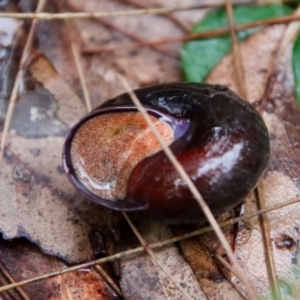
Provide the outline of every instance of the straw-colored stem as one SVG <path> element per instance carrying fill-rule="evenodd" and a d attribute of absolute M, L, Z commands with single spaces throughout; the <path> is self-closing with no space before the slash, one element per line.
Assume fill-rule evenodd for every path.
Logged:
<path fill-rule="evenodd" d="M 129 217 L 127 213 L 123 212 L 123 215 L 131 228 L 136 236 L 139 240 L 145 250 L 151 258 L 154 263 L 163 271 L 169 280 L 181 293 L 185 298 L 189 300 L 193 300 L 191 296 L 181 287 L 171 275 L 165 267 L 158 259 L 151 248 L 150 249 L 147 243 L 139 232 L 137 228 Z"/>
<path fill-rule="evenodd" d="M 260 216 L 261 223 L 263 236 L 263 242 L 265 246 L 265 255 L 267 268 L 269 275 L 270 284 L 274 298 L 275 299 L 280 300 L 282 299 L 279 285 L 278 280 L 276 273 L 275 261 L 274 260 L 274 255 L 270 233 L 270 229 L 268 215 L 267 213 L 265 214 Z M 266 206 L 264 206 L 265 201 L 264 200 L 263 185 L 261 184 L 257 187 L 256 191 L 256 195 L 258 202 L 258 206 L 261 210 L 262 209 Z"/>
<path fill-rule="evenodd" d="M 245 74 L 242 61 L 242 56 L 239 43 L 236 32 L 232 5 L 231 0 L 226 0 L 226 10 L 229 23 L 230 34 L 233 47 L 234 62 L 235 74 L 236 79 L 238 88 L 240 95 L 246 99 L 247 99 L 247 94 L 245 78 Z"/>
<path fill-rule="evenodd" d="M 92 109 L 91 103 L 90 96 L 86 83 L 85 77 L 83 71 L 82 64 L 81 64 L 79 52 L 77 47 L 74 42 L 71 42 L 71 47 L 74 59 L 79 77 L 81 86 L 83 91 L 84 98 L 86 105 L 87 110 L 89 113 Z"/>

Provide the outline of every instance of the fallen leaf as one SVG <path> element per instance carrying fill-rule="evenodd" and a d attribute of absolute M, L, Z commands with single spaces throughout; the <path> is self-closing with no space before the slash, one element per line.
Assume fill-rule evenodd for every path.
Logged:
<path fill-rule="evenodd" d="M 21 288 L 29 299 L 40 300 L 48 299 L 53 300 L 59 299 L 66 300 L 79 300 L 84 299 L 107 300 L 115 300 L 119 298 L 108 287 L 94 270 L 87 269 L 67 274 L 60 275 L 45 281 L 32 283 Z M 38 247 L 30 243 L 24 239 L 17 239 L 13 241 L 0 241 L 0 259 L 15 280 L 20 280 L 23 278 L 29 278 L 44 273 L 49 273 L 68 267 L 65 263 L 56 257 L 43 254 Z M 0 294 L 11 298 L 2 298 L 5 299 L 25 299 L 14 290 L 7 292 L 10 294 Z M 7 279 L 0 274 L 0 283 L 6 283 Z"/>
<path fill-rule="evenodd" d="M 159 299 L 184 299 L 181 293 L 167 277 L 165 273 L 154 263 L 149 255 L 145 254 L 121 260 L 121 279 L 120 283 L 125 298 L 133 300 L 138 299 L 146 299 L 150 300 Z M 188 264 L 180 254 L 176 246 L 167 246 L 155 252 L 156 257 L 164 266 L 175 281 L 180 284 L 192 299 L 206 299 L 198 284 L 192 270 Z M 151 221 L 139 222 L 138 227 L 148 244 L 162 241 L 171 238 L 172 234 L 170 230 L 167 226 Z"/>

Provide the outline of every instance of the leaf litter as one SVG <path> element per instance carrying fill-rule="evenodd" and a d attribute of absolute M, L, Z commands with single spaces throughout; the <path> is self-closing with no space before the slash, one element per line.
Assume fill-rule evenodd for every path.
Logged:
<path fill-rule="evenodd" d="M 57 255 L 70 262 L 90 259 L 93 255 L 92 248 L 87 237 L 92 228 L 103 229 L 109 221 L 110 213 L 97 207 L 78 196 L 61 172 L 60 152 L 66 130 L 85 113 L 84 105 L 77 95 L 81 92 L 76 84 L 78 80 L 74 66 L 69 56 L 65 57 L 68 52 L 67 41 L 63 48 L 58 38 L 50 39 L 58 34 L 57 28 L 64 28 L 61 21 L 54 22 L 43 27 L 41 23 L 37 33 L 48 33 L 48 36 L 41 34 L 41 40 L 46 42 L 40 47 L 44 55 L 37 55 L 29 66 L 30 76 L 36 82 L 33 90 L 21 96 L 16 112 L 25 110 L 26 114 L 15 115 L 7 142 L 7 147 L 1 173 L 3 185 L 2 191 L 6 202 L 0 207 L 6 210 L 9 226 L 0 218 L 0 227 L 7 226 L 4 235 L 10 237 L 25 236 L 38 244 L 45 252 Z M 83 63 L 85 67 L 88 86 L 91 92 L 93 107 L 122 91 L 113 70 L 124 73 L 134 87 L 164 81 L 180 80 L 180 75 L 173 59 L 163 59 L 145 47 L 137 52 L 112 53 L 84 58 Z M 145 255 L 121 261 L 121 285 L 126 299 L 141 299 L 141 295 L 147 296 L 154 291 L 150 283 L 154 280 L 158 299 L 181 299 L 181 297 L 153 264 L 148 256 Z M 198 296 L 202 294 L 195 277 L 175 246 L 165 248 L 158 254 L 161 260 L 169 264 L 170 271 L 176 274 L 178 269 L 183 270 L 178 274 L 180 282 L 190 282 L 190 287 Z M 123 37 L 105 28 L 101 28 L 92 21 L 81 21 L 77 23 L 81 36 L 90 39 L 94 36 L 104 36 L 114 42 L 114 38 L 123 41 Z M 209 298 L 218 298 L 226 293 L 228 299 L 235 299 L 230 295 L 234 288 L 222 277 L 216 277 L 207 279 L 206 293 Z M 164 239 L 172 234 L 166 226 L 153 223 L 145 224 L 138 224 L 148 242 Z M 280 234 L 275 236 L 276 245 L 288 253 L 286 245 L 290 245 L 294 252 L 294 262 L 298 253 L 294 241 L 298 241 L 296 233 L 291 237 L 283 230 Z M 286 187 L 292 192 L 289 198 L 295 196 L 294 182 L 284 180 L 272 171 L 282 189 L 282 196 L 287 198 Z M 165 21 L 162 17 L 151 16 L 147 23 L 155 24 L 159 29 Z M 245 237 L 242 228 L 247 228 L 245 224 L 239 229 L 237 241 L 244 243 Z M 137 22 L 125 17 L 120 24 L 126 27 L 127 22 Z M 23 118 L 28 124 L 23 128 L 16 115 Z M 145 285 L 145 281 L 138 281 L 145 276 L 151 280 Z M 237 254 L 245 250 L 238 243 Z M 118 5 L 109 3 L 110 8 L 117 9 Z M 219 283 L 219 293 L 212 291 Z M 132 30 L 140 31 L 140 27 L 131 26 Z M 264 81 L 267 77 L 266 72 L 261 72 Z M 97 6 L 97 2 L 92 1 L 95 9 L 100 10 Z M 273 177 L 269 177 L 269 182 L 277 182 Z M 267 66 L 272 65 L 272 57 L 270 57 Z M 253 99 L 260 100 L 259 95 L 255 95 Z M 255 234 L 262 236 L 259 228 Z M 289 283 L 285 282 L 285 288 L 290 288 Z M 239 294 L 234 291 L 234 295 L 238 300 Z M 38 123 L 40 128 L 30 125 Z M 266 195 L 270 188 L 264 188 Z M 70 296 L 65 299 L 77 299 Z M 201 252 L 197 249 L 195 256 Z M 132 282 L 140 282 L 133 286 Z M 52 41 L 54 47 L 49 47 Z M 280 37 L 281 33 L 274 33 Z M 284 186 L 281 182 L 288 182 Z M 265 38 L 263 44 L 267 44 Z M 268 182 L 265 178 L 266 186 Z"/>
<path fill-rule="evenodd" d="M 55 299 L 72 300 L 90 299 L 101 300 L 112 300 L 117 299 L 116 295 L 110 289 L 95 271 L 81 270 L 79 271 L 54 277 L 40 282 L 28 284 L 24 289 L 27 299 L 41 300 L 46 299 L 57 300 Z M 20 280 L 23 278 L 29 278 L 37 274 L 47 273 L 58 269 L 65 268 L 67 264 L 53 256 L 48 256 L 42 253 L 38 247 L 29 242 L 24 239 L 17 239 L 13 241 L 0 241 L 0 258 L 15 280 Z M 10 291 L 9 298 L 2 297 L 5 299 L 24 300 L 16 291 Z M 6 282 L 0 273 L 0 282 Z M 0 300 L 2 295 L 6 295 L 1 293 Z"/>
<path fill-rule="evenodd" d="M 83 102 L 78 96 L 81 92 L 77 87 L 78 80 L 72 59 L 65 53 L 69 53 L 68 38 L 60 36 L 58 32 L 64 32 L 65 26 L 62 21 L 48 21 L 39 24 L 36 37 L 40 44 L 39 50 L 32 53 L 26 80 L 31 85 L 20 96 L 16 105 L 8 136 L 1 174 L 2 199 L 0 203 L 2 216 L 0 226 L 4 238 L 9 239 L 23 236 L 37 244 L 44 252 L 58 256 L 69 262 L 77 262 L 93 258 L 93 250 L 88 237 L 92 229 L 107 230 L 111 213 L 79 197 L 62 172 L 61 161 L 61 150 L 65 135 L 69 128 L 86 113 Z M 138 53 L 126 53 L 122 55 L 108 55 L 108 60 L 101 57 L 89 57 L 83 60 L 86 72 L 87 83 L 91 92 L 94 106 L 122 91 L 112 70 L 118 70 L 124 73 L 130 72 L 130 79 L 134 86 L 138 86 L 163 81 L 167 77 L 172 81 L 179 79 L 179 73 L 171 58 L 165 61 L 148 49 L 144 49 Z M 199 287 L 193 280 L 193 274 L 174 246 L 173 251 L 173 265 L 178 259 L 181 267 L 185 266 L 192 285 L 198 291 Z M 176 290 L 162 277 L 162 288 L 176 295 Z M 108 31 L 96 25 L 93 36 L 97 36 L 101 31 Z M 81 21 L 79 28 L 83 31 L 90 30 L 89 25 L 83 26 Z M 152 17 L 164 23 L 164 18 Z M 109 30 L 108 35 L 119 35 Z M 147 63 L 147 72 L 145 72 L 145 56 Z M 93 20 L 85 23 L 94 24 Z M 132 60 L 128 63 L 128 55 Z M 132 27 L 135 21 L 131 21 Z M 180 279 L 184 282 L 185 277 Z"/>

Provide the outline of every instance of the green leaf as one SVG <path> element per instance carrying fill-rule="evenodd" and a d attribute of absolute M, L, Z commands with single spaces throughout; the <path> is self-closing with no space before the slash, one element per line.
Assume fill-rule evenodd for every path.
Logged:
<path fill-rule="evenodd" d="M 225 55 L 229 53 L 232 48 L 231 40 L 229 35 L 223 35 L 223 36 L 187 42 L 182 46 L 181 55 L 182 65 L 185 77 L 187 81 L 198 82 L 204 81 L 208 74 L 214 67 Z M 291 14 L 293 10 L 289 6 L 278 4 L 274 4 L 270 5 L 256 6 L 251 5 L 234 7 L 234 18 L 235 24 L 240 24 L 272 18 Z M 194 33 L 202 32 L 215 29 L 228 27 L 228 23 L 226 11 L 223 8 L 209 12 L 198 24 L 196 24 L 192 31 Z M 238 36 L 239 40 L 243 40 L 261 28 L 252 28 L 247 30 L 239 31 Z"/>
<path fill-rule="evenodd" d="M 292 61 L 294 73 L 295 81 L 295 92 L 299 105 L 300 103 L 300 35 L 299 35 L 294 45 L 293 52 L 293 61 Z"/>

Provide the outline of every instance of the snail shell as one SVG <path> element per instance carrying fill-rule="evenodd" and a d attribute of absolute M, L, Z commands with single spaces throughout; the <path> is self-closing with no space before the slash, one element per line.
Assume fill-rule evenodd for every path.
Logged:
<path fill-rule="evenodd" d="M 239 204 L 257 184 L 267 164 L 269 156 L 269 139 L 267 129 L 261 117 L 254 107 L 224 86 L 195 83 L 170 83 L 138 89 L 134 91 L 149 114 L 167 143 L 196 186 L 214 214 L 218 214 Z M 137 110 L 128 94 L 122 94 L 98 107 L 76 124 L 71 130 L 66 139 L 63 152 L 63 163 L 67 175 L 76 188 L 87 198 L 110 209 L 121 211 L 138 211 L 169 223 L 186 223 L 205 220 L 203 213 L 184 182 L 157 143 L 142 120 L 141 114 Z M 129 128 L 123 137 L 120 133 L 123 128 Z M 137 134 L 133 134 L 138 126 Z M 102 179 L 109 176 L 108 181 Z M 124 157 L 123 150 L 127 153 Z M 150 147 L 148 141 L 152 141 Z M 122 163 L 114 163 L 118 160 Z"/>

